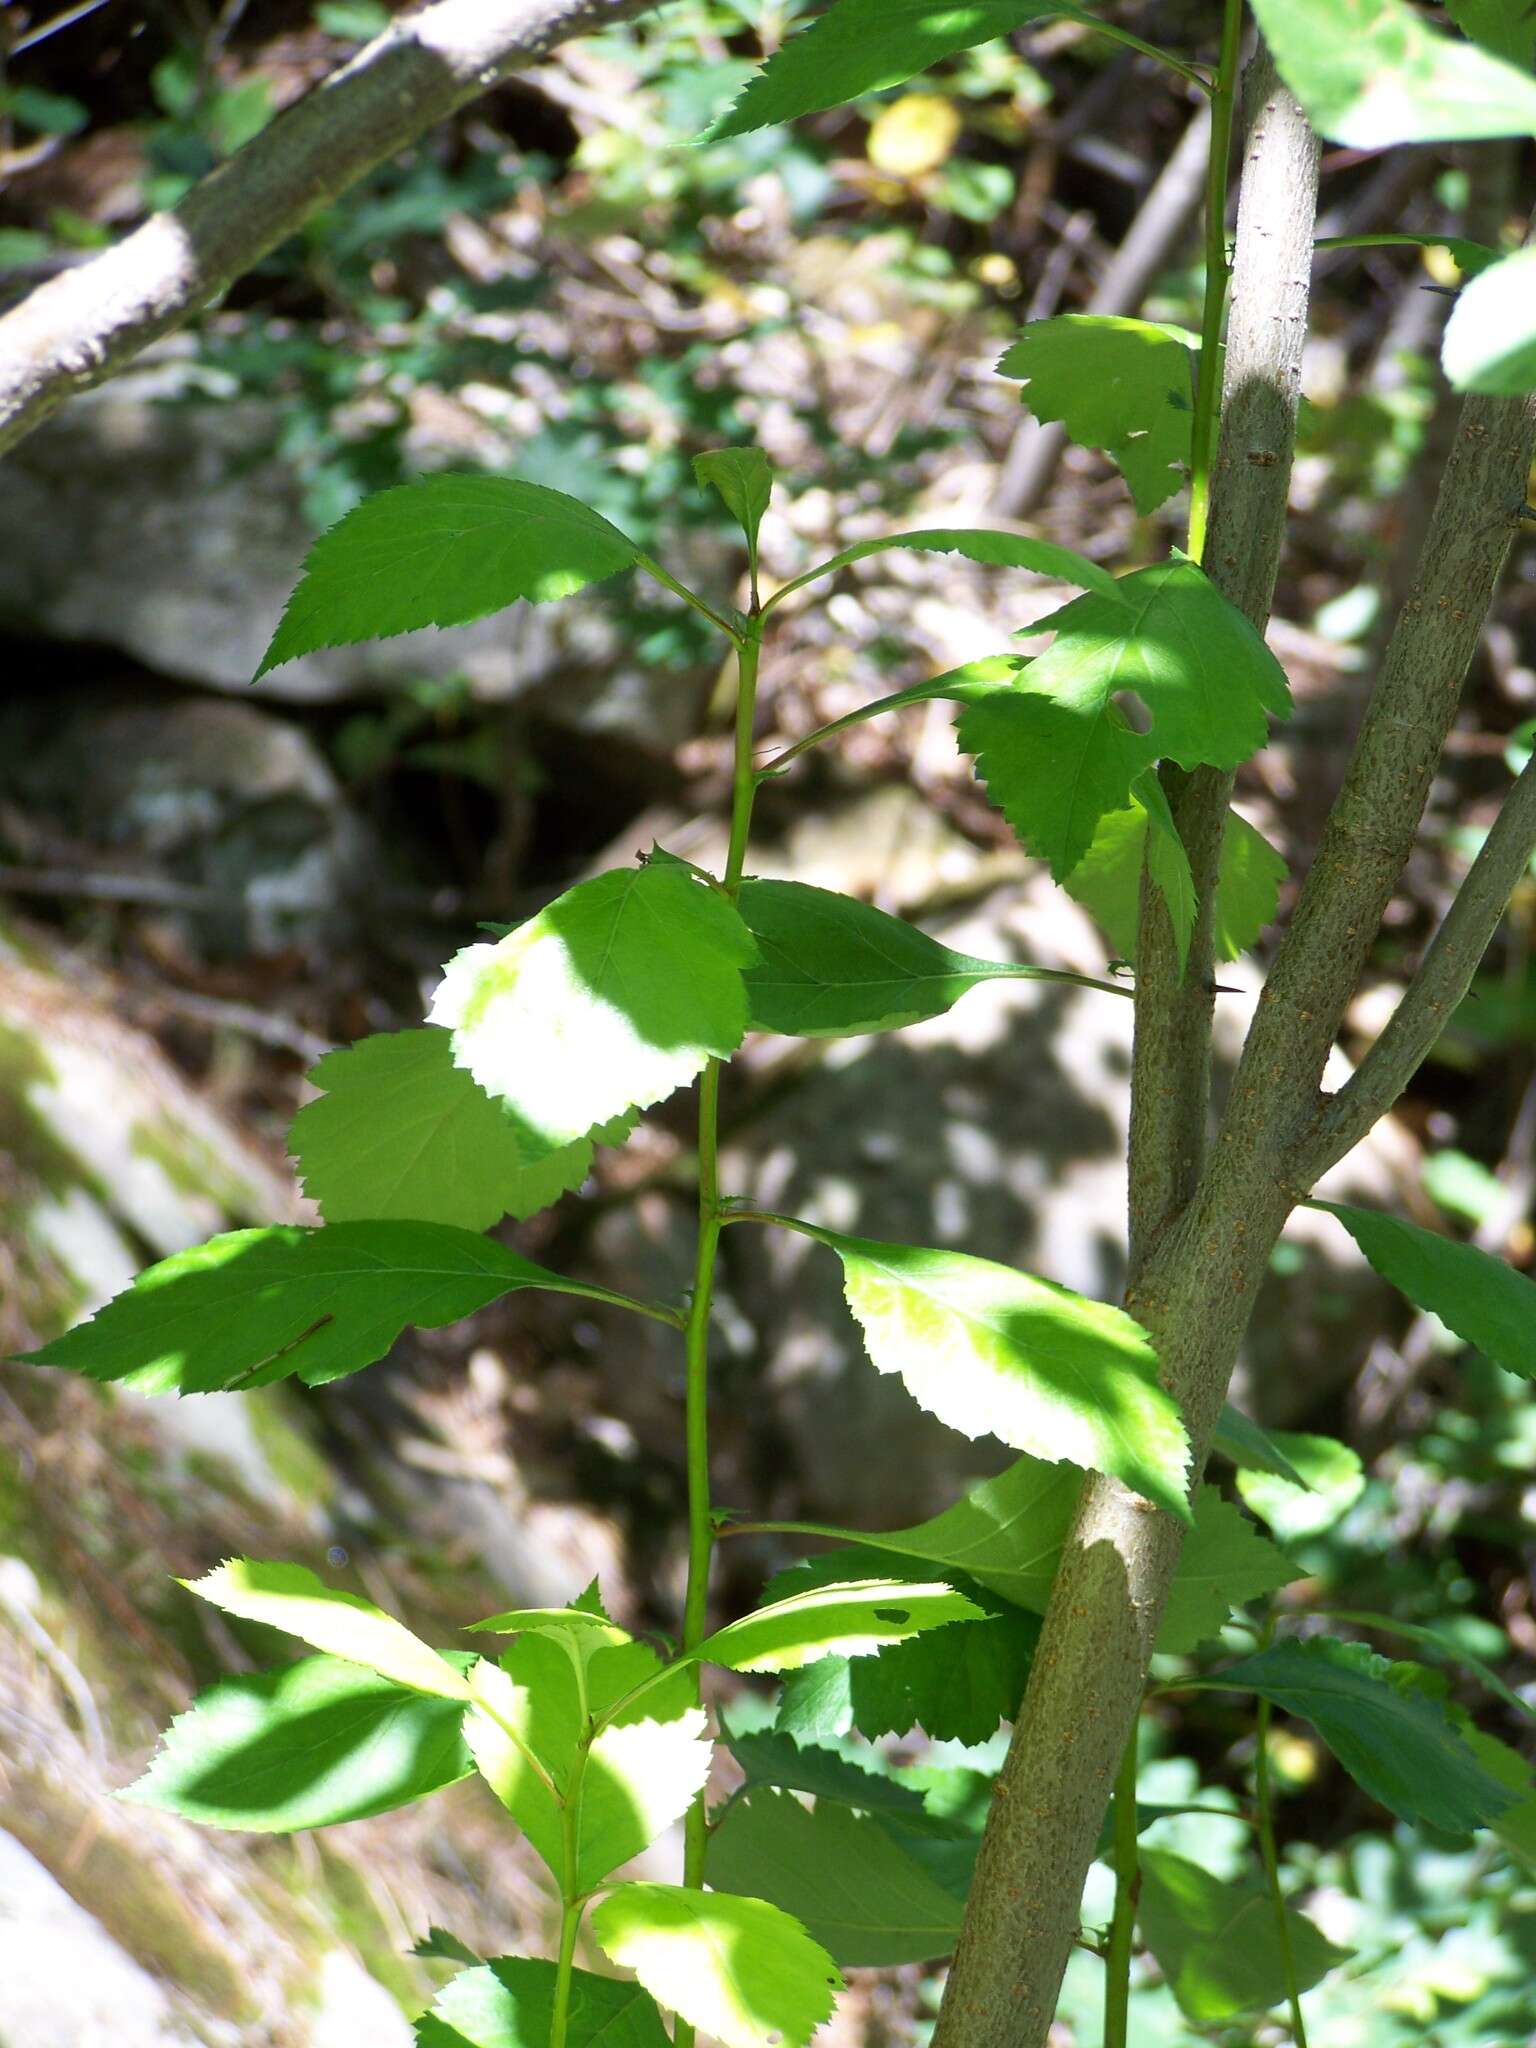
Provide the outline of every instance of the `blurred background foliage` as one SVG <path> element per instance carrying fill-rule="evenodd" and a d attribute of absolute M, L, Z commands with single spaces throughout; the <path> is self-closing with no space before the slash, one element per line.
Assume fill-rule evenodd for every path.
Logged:
<path fill-rule="evenodd" d="M 676 0 L 653 17 L 572 45 L 489 95 L 317 216 L 183 336 L 22 444 L 0 478 L 0 1334 L 11 1351 L 108 1295 L 140 1264 L 227 1223 L 304 1214 L 281 1138 L 323 1048 L 417 1020 L 437 965 L 486 918 L 519 917 L 585 871 L 656 839 L 702 860 L 720 843 L 728 751 L 696 616 L 625 582 L 588 595 L 561 625 L 519 619 L 304 663 L 254 695 L 245 684 L 311 535 L 373 490 L 442 465 L 507 470 L 581 495 L 695 583 L 738 594 L 741 549 L 689 470 L 699 449 L 758 439 L 785 476 L 763 536 L 765 569 L 781 581 L 836 544 L 896 527 L 1016 517 L 1119 568 L 1157 558 L 1179 533 L 1179 503 L 1141 519 L 1103 458 L 1071 447 L 1044 466 L 996 358 L 1024 320 L 1090 307 L 1196 112 L 1166 76 L 1070 22 L 1036 26 L 854 107 L 712 147 L 692 140 L 808 9 L 791 0 Z M 167 1409 L 0 1369 L 0 1982 L 3 2043 L 394 2043 L 441 1971 L 405 1953 L 435 1916 L 505 1952 L 541 1911 L 526 1867 L 464 1787 L 405 1824 L 361 1823 L 322 1843 L 198 1842 L 108 1806 L 169 1707 L 250 1653 L 167 1587 L 235 1547 L 304 1555 L 441 1624 L 516 1599 L 565 1599 L 596 1570 L 624 1618 L 665 1628 L 678 1600 L 680 1370 L 668 1343 L 522 1299 L 449 1333 L 422 1333 L 365 1381 Z M 1279 1252 L 1240 1391 L 1267 1422 L 1342 1437 L 1359 1459 L 1276 1521 L 1307 1577 L 1282 1598 L 1294 1622 L 1340 1607 L 1435 1629 L 1449 1685 L 1489 1732 L 1529 1755 L 1529 1726 L 1454 1660 L 1474 1656 L 1536 1705 L 1536 1422 L 1526 1390 L 1372 1284 L 1332 1226 L 1304 1218 Z M 885 1042 L 757 1048 L 728 1104 L 732 1183 L 842 1227 L 965 1246 L 1109 1295 L 1118 1285 L 1127 1019 L 1031 984 Z M 1291 533 L 1272 632 L 1301 714 L 1240 785 L 1242 806 L 1303 869 L 1413 553 L 1454 416 L 1434 363 L 1456 273 L 1439 250 L 1362 249 L 1320 255 Z M 389 20 L 379 0 L 110 0 L 36 39 L 47 10 L 7 5 L 0 79 L 0 304 L 81 260 L 181 192 Z M 1388 1826 L 1298 1726 L 1271 1731 L 1284 1861 L 1325 1932 L 1358 1953 L 1306 2000 L 1315 2048 L 1514 2044 L 1536 2031 L 1536 1819 L 1522 1857 Z M 720 1330 L 720 1498 L 744 1510 L 899 1525 L 943 1505 L 988 1451 L 946 1439 L 859 1365 L 835 1291 L 781 1249 L 732 1244 Z M 928 708 L 876 723 L 764 796 L 765 868 L 864 894 L 963 945 L 1102 973 L 1106 944 L 1022 859 Z M 1395 1123 L 1349 1164 L 1346 1185 L 1529 1266 L 1536 1255 L 1536 886 L 1528 888 Z M 876 694 L 987 652 L 1052 603 L 1033 579 L 887 555 L 787 615 L 764 668 L 763 740 L 786 742 Z M 1523 548 L 1478 660 L 1423 836 L 1350 1022 L 1356 1047 L 1376 1031 L 1528 748 L 1536 709 L 1536 565 Z M 519 1242 L 616 1285 L 675 1292 L 686 1269 L 687 1124 L 664 1112 Z M 1323 232 L 1514 233 L 1531 151 L 1498 146 L 1324 154 Z M 1147 1719 L 1157 1797 L 1215 1806 L 1244 1793 L 1254 1728 L 1229 1696 L 1168 1692 Z M 869 1972 L 836 2027 L 847 2041 L 919 2042 L 936 2008 L 931 1975 Z M 1129 312 L 1195 326 L 1202 280 L 1189 198 Z M 1267 2022 L 1193 2024 L 1145 1964 L 1132 2013 L 1139 2044 L 1281 2040 Z M 1214 40 L 1205 0 L 1113 0 L 1117 20 L 1191 54 Z M 1225 1872 L 1244 1831 L 1207 1814 L 1161 1820 L 1147 1839 Z M 1101 1965 L 1084 1953 L 1069 1976 L 1062 2041 L 1095 2039 Z M 49 2002 L 39 1957 L 106 1944 L 68 2012 Z M 788 1551 L 733 1544 L 721 1600 L 743 1599 Z"/>

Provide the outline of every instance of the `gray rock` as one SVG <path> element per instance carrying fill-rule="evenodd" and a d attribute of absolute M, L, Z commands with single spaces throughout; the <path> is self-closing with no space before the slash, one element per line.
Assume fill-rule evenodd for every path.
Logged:
<path fill-rule="evenodd" d="M 0 622 L 33 636 L 116 647 L 159 674 L 227 691 L 246 691 L 314 537 L 302 513 L 298 473 L 273 452 L 281 415 L 265 402 L 200 398 L 187 366 L 173 356 L 77 398 L 9 457 L 0 498 Z M 617 624 L 598 599 L 579 599 L 558 605 L 520 606 L 472 625 L 306 655 L 262 680 L 260 695 L 301 702 L 330 702 L 432 678 L 464 677 L 481 698 L 537 700 L 544 714 L 579 731 L 619 734 L 648 752 L 665 753 L 693 731 L 706 685 L 630 663 Z"/>

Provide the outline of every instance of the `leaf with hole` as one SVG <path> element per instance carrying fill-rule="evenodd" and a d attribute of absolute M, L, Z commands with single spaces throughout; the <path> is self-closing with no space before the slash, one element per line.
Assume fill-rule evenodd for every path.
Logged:
<path fill-rule="evenodd" d="M 1536 1283 L 1498 1257 L 1381 1212 L 1315 1200 L 1309 1205 L 1332 1214 L 1344 1225 L 1374 1269 L 1416 1307 L 1437 1316 L 1459 1337 L 1505 1370 L 1527 1378 L 1536 1378 Z"/>
<path fill-rule="evenodd" d="M 1254 13 L 1282 77 L 1323 137 L 1353 148 L 1380 149 L 1397 144 L 1528 136 L 1536 129 L 1536 79 L 1474 45 L 1442 33 L 1406 0 L 1254 0 Z"/>
<path fill-rule="evenodd" d="M 1012 689 L 991 694 L 962 712 L 958 744 L 975 756 L 990 797 L 1031 851 L 1048 860 L 1058 881 L 1070 874 L 1089 849 L 1101 817 L 1126 808 L 1139 776 L 1160 758 L 1185 767 L 1235 767 L 1266 742 L 1269 716 L 1287 717 L 1291 700 L 1283 671 L 1253 626 L 1191 562 L 1178 558 L 1120 579 L 1121 601 L 1112 606 L 1091 592 L 1027 630 L 1057 635 L 1051 647 L 1021 670 Z M 1149 729 L 1136 731 L 1117 699 L 1129 692 L 1139 699 Z"/>
<path fill-rule="evenodd" d="M 750 879 L 741 887 L 740 913 L 758 948 L 758 963 L 745 974 L 751 1029 L 804 1037 L 834 1037 L 894 1029 L 944 1012 L 978 984 L 997 979 L 1043 980 L 1095 987 L 1121 996 L 1129 991 L 1079 974 L 1018 963 L 993 962 L 957 953 L 911 924 L 850 897 L 800 883 Z"/>
<path fill-rule="evenodd" d="M 371 494 L 316 541 L 257 673 L 257 678 L 302 654 L 425 628 L 464 625 L 523 599 L 539 602 L 562 598 L 645 560 L 632 541 L 591 509 L 563 493 L 517 479 L 467 474 L 444 474 Z"/>
<path fill-rule="evenodd" d="M 1146 1332 L 1121 1310 L 1000 1264 L 959 1253 L 876 1242 L 798 1224 L 843 1260 L 846 1296 L 876 1370 L 898 1374 L 919 1404 L 967 1437 L 991 1434 L 1035 1457 L 1109 1473 L 1184 1520 L 1190 1516 L 1184 1488 L 1189 1446 L 1176 1404 L 1158 1382 L 1155 1353 Z"/>
<path fill-rule="evenodd" d="M 396 1619 L 362 1597 L 327 1585 L 307 1566 L 232 1558 L 196 1581 L 182 1581 L 186 1588 L 225 1613 L 293 1636 L 328 1655 L 358 1664 L 399 1686 L 464 1702 L 470 1696 L 463 1673 Z"/>
<path fill-rule="evenodd" d="M 1092 314 L 1066 314 L 1027 323 L 998 364 L 1000 375 L 1023 381 L 1022 403 L 1043 423 L 1059 422 L 1072 442 L 1106 452 L 1122 472 L 1139 512 L 1149 514 L 1181 488 L 1188 476 L 1198 338 L 1182 329 L 1138 319 Z"/>
<path fill-rule="evenodd" d="M 656 1102 L 692 1080 L 712 1057 L 728 1058 L 742 1042 L 749 1016 L 742 971 L 757 961 L 757 948 L 732 902 L 679 862 L 654 858 L 638 868 L 610 871 L 573 887 L 498 943 L 473 945 L 450 962 L 432 1005 L 431 1020 L 453 1031 L 455 1058 L 512 1118 L 525 1159 L 536 1160 L 575 1142 L 609 1119 Z"/>
<path fill-rule="evenodd" d="M 507 1215 L 524 1219 L 580 1185 L 591 1169 L 595 1142 L 621 1142 L 631 1120 L 604 1127 L 531 1165 L 524 1161 L 512 1123 L 466 1070 L 454 1063 L 450 1034 L 431 1026 L 369 1037 L 323 1057 L 308 1077 L 323 1093 L 300 1109 L 290 1130 L 289 1148 L 299 1166 L 305 1190 L 321 1207 L 327 1222 L 379 1219 L 417 1219 L 483 1231 Z"/>
<path fill-rule="evenodd" d="M 1251 1869 L 1234 1881 L 1163 1849 L 1143 1848 L 1140 1859 L 1141 1883 L 1137 1912 L 1142 1935 L 1185 2015 L 1195 2023 L 1210 2025 L 1280 2004 L 1287 1996 L 1287 1951 L 1297 1990 L 1308 1990 L 1353 1953 L 1330 1943 L 1311 1920 L 1291 1906 L 1285 1905 L 1286 1941 L 1282 1948 L 1273 1899 L 1261 1873 Z"/>
<path fill-rule="evenodd" d="M 520 1957 L 501 1957 L 457 1975 L 416 2024 L 416 2048 L 546 2048 L 552 2036 L 557 1972 L 554 1962 Z M 667 2048 L 668 2038 L 653 1999 L 638 1985 L 577 1969 L 571 1975 L 565 2038 L 566 2048 Z"/>
<path fill-rule="evenodd" d="M 158 1263 L 87 1321 L 28 1357 L 30 1363 L 67 1369 L 148 1392 L 202 1393 L 268 1384 L 292 1374 L 315 1386 L 349 1374 L 383 1357 L 407 1326 L 444 1328 L 518 1289 L 536 1287 L 625 1306 L 625 1297 L 562 1277 L 470 1231 L 431 1222 L 339 1222 L 320 1229 L 279 1226 L 228 1233 Z"/>
<path fill-rule="evenodd" d="M 1307 1720 L 1362 1790 L 1405 1821 L 1421 1821 L 1451 1833 L 1465 1833 L 1494 1821 L 1513 1800 L 1508 1790 L 1482 1768 L 1451 1722 L 1442 1703 L 1423 1688 L 1423 1667 L 1378 1657 L 1364 1645 L 1327 1637 L 1284 1640 L 1212 1675 L 1202 1684 L 1256 1693 L 1284 1711 Z"/>
<path fill-rule="evenodd" d="M 210 1826 L 261 1833 L 289 1833 L 372 1816 L 401 1806 L 471 1775 L 475 1766 L 462 1736 L 463 1706 L 456 1700 L 405 1689 L 350 1660 L 316 1655 L 279 1670 L 236 1675 L 219 1681 L 173 1721 L 144 1776 L 119 1796 Z M 461 1672 L 471 1660 L 460 1656 L 446 1661 Z"/>
<path fill-rule="evenodd" d="M 620 1885 L 596 1906 L 590 1922 L 595 1941 L 612 1962 L 632 1971 L 657 2002 L 728 2048 L 802 2048 L 830 2014 L 843 1979 L 833 1961 L 793 1918 L 764 1900 L 649 1883 Z"/>
<path fill-rule="evenodd" d="M 824 1797 L 810 1810 L 788 1793 L 760 1787 L 732 1802 L 711 1833 L 705 1868 L 706 1881 L 718 1891 L 764 1898 L 794 1917 L 837 1963 L 846 1967 L 887 1967 L 945 1956 L 954 1948 L 964 1903 L 945 1890 L 874 1816 Z"/>
<path fill-rule="evenodd" d="M 1524 249 L 1499 261 L 1475 278 L 1460 294 L 1445 331 L 1442 347 L 1442 365 L 1452 385 L 1459 390 L 1498 395 L 1520 395 L 1536 389 L 1536 250 Z"/>
<path fill-rule="evenodd" d="M 984 1610 L 946 1584 L 887 1578 L 817 1584 L 806 1591 L 773 1601 L 706 1637 L 691 1656 L 740 1671 L 787 1672 L 831 1654 L 859 1658 L 932 1628 L 980 1619 Z"/>
<path fill-rule="evenodd" d="M 900 84 L 958 52 L 1009 33 L 1032 20 L 1064 16 L 1097 27 L 1103 24 L 1068 0 L 971 0 L 966 6 L 936 5 L 934 0 L 835 0 L 835 4 L 806 28 L 792 35 L 748 84 L 735 103 L 700 139 L 712 142 L 844 104 L 864 94 Z"/>

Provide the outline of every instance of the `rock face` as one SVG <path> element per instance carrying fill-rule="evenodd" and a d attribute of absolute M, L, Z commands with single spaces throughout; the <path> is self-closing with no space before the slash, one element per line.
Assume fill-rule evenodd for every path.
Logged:
<path fill-rule="evenodd" d="M 75 400 L 9 457 L 0 502 L 0 626 L 35 637 L 117 648 L 154 673 L 232 692 L 245 693 L 311 544 L 295 468 L 273 452 L 280 416 L 265 403 L 202 397 L 175 359 L 130 374 Z M 523 606 L 468 626 L 309 654 L 262 679 L 260 695 L 308 703 L 333 701 L 437 678 L 462 677 L 484 699 L 528 699 L 555 722 L 585 733 L 619 735 L 645 751 L 662 755 L 693 732 L 707 679 L 643 670 L 628 659 L 616 622 L 597 599 Z"/>
<path fill-rule="evenodd" d="M 379 849 L 353 812 L 320 749 L 298 726 L 257 705 L 145 687 L 77 692 L 62 717 L 57 699 L 22 695 L 0 709 L 0 791 L 48 840 L 36 849 L 45 861 L 51 843 L 89 849 L 89 860 L 119 862 L 149 877 L 148 901 L 181 929 L 183 946 L 192 956 L 216 961 L 327 947 L 352 935 L 380 868 Z"/>

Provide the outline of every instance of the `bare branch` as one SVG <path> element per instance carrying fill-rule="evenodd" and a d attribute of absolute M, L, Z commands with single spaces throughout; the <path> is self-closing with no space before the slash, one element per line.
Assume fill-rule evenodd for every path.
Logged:
<path fill-rule="evenodd" d="M 1327 1101 L 1315 1132 L 1303 1140 L 1293 1159 L 1296 1182 L 1310 1185 L 1365 1137 L 1377 1121 L 1390 1110 L 1440 1036 L 1452 1011 L 1465 997 L 1480 962 L 1536 849 L 1536 763 L 1535 759 L 1522 770 L 1397 1009 L 1349 1081 Z"/>
<path fill-rule="evenodd" d="M 1247 131 L 1239 201 L 1220 431 L 1212 482 L 1204 565 L 1218 588 L 1262 631 L 1267 623 L 1283 541 L 1305 334 L 1320 149 L 1306 120 L 1261 48 L 1247 76 Z M 1204 1159 L 1208 1120 L 1215 888 L 1233 777 L 1211 769 L 1188 774 L 1168 765 L 1162 779 L 1191 862 L 1200 912 L 1183 968 L 1162 896 L 1146 885 L 1139 946 L 1130 1161 L 1130 1267 L 1134 1275 L 1165 1227 L 1192 1196 Z"/>
<path fill-rule="evenodd" d="M 138 353 L 214 300 L 313 213 L 381 163 L 516 69 L 574 35 L 630 19 L 658 0 L 437 0 L 395 24 L 189 191 L 172 209 L 154 216 L 122 243 L 46 282 L 0 320 L 0 453 L 14 445 L 72 394 L 106 380 Z"/>

